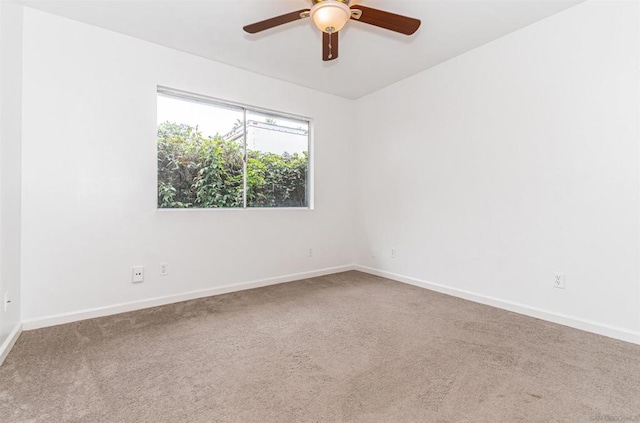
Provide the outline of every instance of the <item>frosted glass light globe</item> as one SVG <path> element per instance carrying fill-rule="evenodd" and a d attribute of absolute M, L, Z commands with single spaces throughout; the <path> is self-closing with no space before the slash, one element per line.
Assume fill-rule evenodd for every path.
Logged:
<path fill-rule="evenodd" d="M 339 32 L 351 17 L 351 9 L 344 3 L 337 0 L 325 0 L 314 5 L 310 12 L 311 17 L 317 27 L 324 32 L 329 33 Z"/>

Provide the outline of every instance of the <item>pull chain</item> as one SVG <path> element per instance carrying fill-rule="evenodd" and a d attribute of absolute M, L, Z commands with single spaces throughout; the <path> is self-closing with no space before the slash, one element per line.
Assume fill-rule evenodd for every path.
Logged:
<path fill-rule="evenodd" d="M 333 27 L 328 27 L 330 28 L 327 28 L 329 36 L 329 45 L 328 43 L 329 50 L 328 59 L 332 59 L 333 58 L 332 49 L 332 35 L 334 32 L 335 31 Z"/>

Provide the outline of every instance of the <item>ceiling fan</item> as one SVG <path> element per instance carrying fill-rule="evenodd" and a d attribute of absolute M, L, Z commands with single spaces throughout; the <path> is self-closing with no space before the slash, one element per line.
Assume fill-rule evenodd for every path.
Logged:
<path fill-rule="evenodd" d="M 415 33 L 421 24 L 420 20 L 380 10 L 359 5 L 349 8 L 350 0 L 312 0 L 312 7 L 308 9 L 303 9 L 268 19 L 245 26 L 244 31 L 253 34 L 291 22 L 301 19 L 311 17 L 316 26 L 323 32 L 323 47 L 322 57 L 324 61 L 335 60 L 338 56 L 338 33 L 349 20 L 354 20 L 407 35 Z"/>

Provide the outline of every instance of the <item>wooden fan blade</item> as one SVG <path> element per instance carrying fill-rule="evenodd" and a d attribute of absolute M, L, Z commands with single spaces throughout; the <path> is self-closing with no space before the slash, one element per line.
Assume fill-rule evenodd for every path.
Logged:
<path fill-rule="evenodd" d="M 360 10 L 362 13 L 360 18 L 352 17 L 352 19 L 389 30 L 407 35 L 411 35 L 416 32 L 422 22 L 420 20 L 372 8 L 359 5 L 355 5 L 351 10 Z"/>
<path fill-rule="evenodd" d="M 297 20 L 302 19 L 301 13 L 310 11 L 307 9 L 303 9 L 297 11 L 282 15 L 248 25 L 242 28 L 249 33 L 256 33 L 288 23 Z"/>
<path fill-rule="evenodd" d="M 335 60 L 338 56 L 338 32 L 330 33 L 322 32 L 323 42 L 323 50 L 322 55 L 323 61 L 328 61 Z"/>

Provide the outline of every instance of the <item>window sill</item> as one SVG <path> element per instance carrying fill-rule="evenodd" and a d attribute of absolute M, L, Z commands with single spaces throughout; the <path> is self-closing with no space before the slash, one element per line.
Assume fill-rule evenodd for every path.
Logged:
<path fill-rule="evenodd" d="M 313 211 L 314 209 L 310 207 L 256 207 L 254 208 L 250 207 L 245 208 L 156 208 L 156 211 L 160 213 L 190 212 L 208 212 L 212 211 L 217 212 L 229 212 L 234 211 L 238 212 L 249 211 Z"/>

